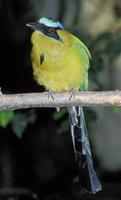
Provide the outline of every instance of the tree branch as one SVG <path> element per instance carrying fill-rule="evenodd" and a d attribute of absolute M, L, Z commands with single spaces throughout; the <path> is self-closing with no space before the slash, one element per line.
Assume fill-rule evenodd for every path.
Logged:
<path fill-rule="evenodd" d="M 0 94 L 0 110 L 4 110 L 13 109 L 11 110 L 20 109 L 30 108 L 41 107 L 53 107 L 57 108 L 71 105 L 82 106 L 109 106 L 114 105 L 121 106 L 121 91 L 119 91 L 115 90 L 117 91 L 97 92 L 90 92 L 92 91 L 86 92 L 77 92 L 70 100 L 70 94 L 68 93 L 53 93 L 54 101 L 53 99 L 50 95 L 48 98 L 48 94 L 47 92 L 41 93 L 32 93 L 14 94 Z"/>

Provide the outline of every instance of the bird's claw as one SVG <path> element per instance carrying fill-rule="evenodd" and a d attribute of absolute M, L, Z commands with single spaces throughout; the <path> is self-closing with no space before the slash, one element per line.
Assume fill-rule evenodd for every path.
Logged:
<path fill-rule="evenodd" d="M 70 94 L 69 99 L 70 100 L 73 98 L 75 98 L 76 92 L 76 90 L 75 89 L 71 89 L 69 92 L 69 96 Z"/>
<path fill-rule="evenodd" d="M 54 102 L 54 95 L 53 97 L 54 92 L 53 91 L 49 89 L 48 92 L 48 98 L 50 98 L 51 97 Z"/>
<path fill-rule="evenodd" d="M 0 96 L 2 96 L 2 90 L 0 86 Z"/>

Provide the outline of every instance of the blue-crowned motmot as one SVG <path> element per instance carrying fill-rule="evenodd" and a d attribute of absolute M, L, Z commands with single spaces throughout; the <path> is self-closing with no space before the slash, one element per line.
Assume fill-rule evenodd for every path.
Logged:
<path fill-rule="evenodd" d="M 64 29 L 61 23 L 57 21 L 50 18 L 43 17 L 39 21 L 26 24 L 34 30 L 31 38 L 32 46 L 32 50 L 31 57 L 32 61 L 33 73 L 34 77 L 38 84 L 42 85 L 48 90 L 56 92 L 62 92 L 74 90 L 83 90 L 83 91 L 88 89 L 88 70 L 90 65 L 89 61 L 91 57 L 90 53 L 88 49 L 83 42 L 73 35 Z M 78 164 L 79 174 L 79 180 L 82 187 L 86 188 L 89 192 L 95 193 L 101 190 L 101 185 L 94 170 L 92 158 L 85 121 L 82 107 L 69 106 L 68 109 L 70 118 L 72 139 L 75 153 L 76 160 Z"/>

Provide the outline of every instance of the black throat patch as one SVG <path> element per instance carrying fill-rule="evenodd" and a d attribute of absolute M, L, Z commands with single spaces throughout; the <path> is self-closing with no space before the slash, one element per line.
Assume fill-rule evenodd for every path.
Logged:
<path fill-rule="evenodd" d="M 43 52 L 40 56 L 40 64 L 42 65 L 44 61 L 44 54 Z"/>

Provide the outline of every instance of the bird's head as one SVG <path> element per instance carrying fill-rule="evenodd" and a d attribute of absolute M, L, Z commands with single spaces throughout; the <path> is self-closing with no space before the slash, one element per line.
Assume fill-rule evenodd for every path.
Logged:
<path fill-rule="evenodd" d="M 58 36 L 57 30 L 62 30 L 64 29 L 61 23 L 58 21 L 52 19 L 50 18 L 44 17 L 39 20 L 35 22 L 28 23 L 27 26 L 31 28 L 36 31 L 40 31 L 41 32 L 47 36 L 55 39 L 59 41 L 63 41 L 62 40 L 59 35 Z"/>

